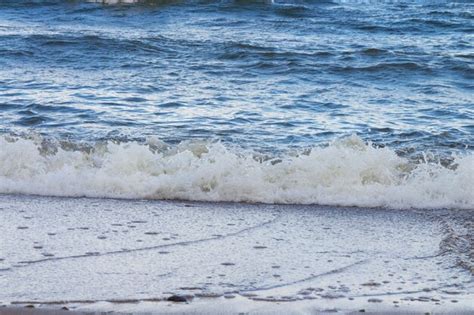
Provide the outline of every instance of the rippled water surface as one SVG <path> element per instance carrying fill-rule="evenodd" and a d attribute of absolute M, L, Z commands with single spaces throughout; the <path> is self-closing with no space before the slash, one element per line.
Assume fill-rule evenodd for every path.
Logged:
<path fill-rule="evenodd" d="M 474 4 L 470 1 L 211 1 L 31 1 L 3 0 L 0 4 L 0 124 L 1 192 L 21 192 L 60 195 L 117 196 L 277 202 L 314 202 L 358 204 L 354 186 L 362 189 L 358 193 L 397 196 L 395 200 L 376 202 L 372 205 L 394 205 L 421 186 L 425 200 L 439 200 L 434 206 L 474 206 L 474 201 L 469 191 L 474 183 L 472 152 L 474 141 Z M 116 176 L 137 176 L 137 183 L 151 181 L 146 188 L 116 184 Z M 432 160 L 436 163 L 423 170 L 399 158 L 420 161 Z M 260 176 L 264 193 L 254 196 L 248 188 L 257 182 L 253 176 Z M 81 180 L 99 186 L 75 190 L 84 174 L 92 176 Z M 309 160 L 294 161 L 295 152 L 305 152 Z M 325 149 L 319 147 L 349 136 L 348 140 Z M 364 142 L 389 149 L 372 151 Z M 134 144 L 113 149 L 110 142 Z M 187 140 L 194 144 L 184 149 L 176 145 Z M 45 144 L 43 139 L 54 139 L 62 144 Z M 188 150 L 194 155 L 184 158 L 178 153 Z M 201 148 L 196 140 L 214 144 Z M 105 141 L 110 143 L 107 149 L 96 147 Z M 65 184 L 54 180 L 63 177 L 71 180 Z M 45 189 L 44 182 L 60 185 Z M 413 197 L 408 205 L 416 205 L 418 199 Z M 262 158 L 255 158 L 256 152 L 267 154 Z M 447 193 L 449 182 L 457 186 Z M 252 164 L 272 160 L 270 165 Z M 178 190 L 167 194 L 173 184 Z M 97 180 L 98 169 L 104 174 Z M 176 146 L 167 152 L 167 145 Z M 212 164 L 218 159 L 223 165 Z"/>
<path fill-rule="evenodd" d="M 255 1 L 149 1 L 128 5 L 107 5 L 77 1 L 4 1 L 0 4 L 0 127 L 3 132 L 25 132 L 33 130 L 42 134 L 83 139 L 142 139 L 150 134 L 166 141 L 178 141 L 191 138 L 219 139 L 257 148 L 265 147 L 275 149 L 291 146 L 306 146 L 354 133 L 365 139 L 390 146 L 433 149 L 463 149 L 474 144 L 473 110 L 474 6 L 470 2 L 281 1 L 271 4 Z"/>

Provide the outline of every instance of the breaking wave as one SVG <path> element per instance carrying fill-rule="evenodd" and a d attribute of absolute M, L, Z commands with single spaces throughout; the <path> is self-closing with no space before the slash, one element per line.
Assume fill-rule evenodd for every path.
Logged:
<path fill-rule="evenodd" d="M 351 136 L 324 147 L 317 147 L 301 152 L 288 153 L 278 158 L 271 158 L 258 153 L 230 147 L 218 142 L 184 142 L 175 146 L 170 146 L 155 138 L 150 138 L 146 143 L 132 142 L 117 143 L 109 141 L 88 146 L 73 142 L 47 141 L 39 137 L 22 137 L 0 136 L 0 194 L 33 194 L 50 196 L 164 199 L 174 199 L 200 201 L 222 201 L 260 203 L 313 204 L 347 206 L 400 208 L 474 208 L 474 156 L 470 154 L 456 157 L 448 167 L 436 162 L 422 161 L 417 163 L 397 155 L 392 149 L 376 147 L 356 136 Z"/>

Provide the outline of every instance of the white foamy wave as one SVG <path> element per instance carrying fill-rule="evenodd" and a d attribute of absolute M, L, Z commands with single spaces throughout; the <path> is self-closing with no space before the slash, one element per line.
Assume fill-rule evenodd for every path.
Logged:
<path fill-rule="evenodd" d="M 446 168 L 437 163 L 413 163 L 399 156 L 389 148 L 377 148 L 365 143 L 359 137 L 353 136 L 324 147 L 317 147 L 304 154 L 289 154 L 279 159 L 257 159 L 255 153 L 229 148 L 220 143 L 183 143 L 175 147 L 170 147 L 155 138 L 144 144 L 135 142 L 98 144 L 90 149 L 78 149 L 76 145 L 47 145 L 40 139 L 33 139 L 0 137 L 0 193 L 34 194 L 52 196 L 169 199 L 297 204 L 316 204 L 350 206 L 403 208 L 474 208 L 474 158 L 472 154 L 455 158 L 456 167 Z"/>

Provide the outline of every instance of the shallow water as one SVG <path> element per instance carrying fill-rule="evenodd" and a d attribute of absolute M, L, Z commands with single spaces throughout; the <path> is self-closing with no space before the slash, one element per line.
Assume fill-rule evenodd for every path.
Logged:
<path fill-rule="evenodd" d="M 400 312 L 471 314 L 474 309 L 473 261 L 470 257 L 473 239 L 472 211 L 435 210 L 431 211 L 397 210 L 310 206 L 250 205 L 240 204 L 110 200 L 14 196 L 0 196 L 0 288 L 0 300 L 4 303 L 30 304 L 57 309 L 66 304 L 71 309 L 89 307 L 93 310 L 145 313 L 235 314 L 242 308 L 251 307 L 247 314 L 314 314 L 316 310 L 335 309 L 344 315 L 362 309 L 377 313 L 397 310 L 394 303 L 400 304 Z M 194 300 L 184 308 L 162 301 L 174 293 Z M 235 303 L 225 304 L 222 295 L 235 298 Z M 207 305 L 207 310 L 198 310 L 202 304 Z M 146 307 L 143 302 L 154 302 Z M 261 301 L 256 306 L 252 301 Z"/>
<path fill-rule="evenodd" d="M 49 195 L 299 203 L 400 207 L 450 207 L 473 208 L 474 166 L 472 151 L 474 140 L 473 69 L 474 7 L 471 1 L 233 1 L 17 1 L 3 0 L 0 6 L 0 193 L 32 193 Z"/>

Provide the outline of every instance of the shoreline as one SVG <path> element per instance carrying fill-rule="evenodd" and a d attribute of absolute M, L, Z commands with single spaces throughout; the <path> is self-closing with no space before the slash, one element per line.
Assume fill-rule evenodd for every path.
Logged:
<path fill-rule="evenodd" d="M 411 301 L 401 298 L 402 302 L 393 303 L 397 298 L 382 302 L 374 298 L 364 297 L 343 300 L 337 299 L 315 301 L 311 300 L 301 301 L 259 301 L 240 296 L 236 296 L 231 299 L 224 297 L 194 298 L 188 302 L 156 301 L 137 301 L 127 300 L 111 302 L 102 301 L 83 303 L 72 303 L 22 304 L 6 305 L 0 306 L 0 314 L 5 315 L 37 314 L 52 315 L 64 315 L 68 314 L 75 315 L 115 313 L 122 314 L 246 314 L 326 314 L 330 313 L 347 314 L 359 314 L 363 313 L 374 314 L 472 314 L 473 310 L 472 303 L 473 294 L 460 300 L 455 304 L 436 304 L 425 300 Z"/>
<path fill-rule="evenodd" d="M 50 314 L 66 306 L 70 312 L 179 313 L 229 314 L 247 312 L 254 314 L 336 312 L 347 314 L 360 312 L 427 313 L 468 313 L 474 311 L 473 256 L 473 210 L 394 210 L 375 208 L 334 207 L 135 200 L 122 200 L 0 195 L 0 233 L 5 236 L 0 246 L 0 286 L 5 289 L 0 293 L 0 313 L 8 315 L 40 310 Z M 171 296 L 184 303 L 168 301 Z M 34 305 L 31 310 L 24 305 Z"/>

